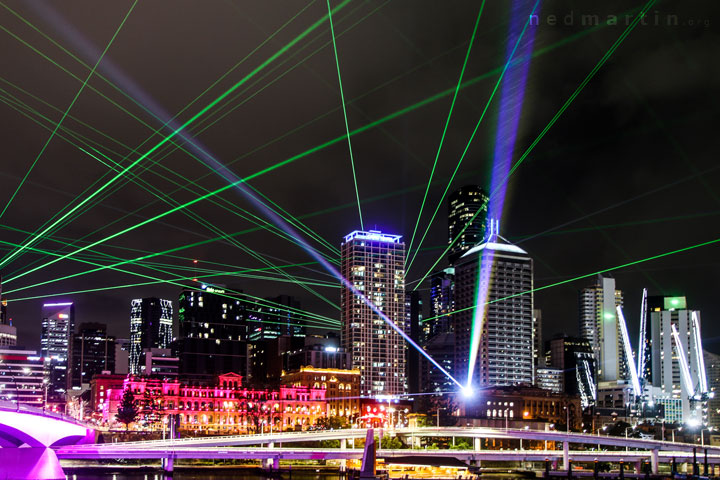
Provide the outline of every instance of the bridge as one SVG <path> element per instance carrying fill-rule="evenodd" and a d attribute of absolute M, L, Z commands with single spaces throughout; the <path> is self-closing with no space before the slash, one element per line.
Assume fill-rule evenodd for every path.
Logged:
<path fill-rule="evenodd" d="M 69 445 L 94 442 L 94 431 L 68 417 L 39 409 L 20 405 L 10 402 L 0 402 L 0 465 L 2 465 L 1 478 L 58 480 L 66 479 L 54 450 Z"/>
<path fill-rule="evenodd" d="M 562 468 L 567 470 L 572 462 L 621 462 L 634 463 L 637 468 L 645 462 L 649 462 L 653 473 L 658 473 L 659 463 L 682 462 L 695 462 L 700 451 L 702 461 L 712 465 L 720 463 L 720 447 L 697 445 L 693 444 L 566 432 L 487 428 L 444 427 L 388 430 L 386 434 L 403 437 L 411 448 L 399 450 L 378 450 L 377 455 L 388 463 L 411 463 L 429 458 L 450 458 L 456 466 L 460 461 L 469 464 L 484 461 L 511 461 L 534 462 L 549 461 L 556 465 L 562 460 Z M 177 439 L 64 447 L 57 450 L 57 456 L 62 459 L 108 459 L 131 458 L 162 459 L 164 468 L 171 470 L 174 459 L 263 459 L 267 466 L 277 468 L 281 459 L 344 460 L 362 458 L 363 450 L 348 448 L 348 443 L 356 439 L 365 439 L 367 432 L 364 428 L 312 432 L 288 432 L 210 437 L 194 437 Z M 481 440 L 491 438 L 551 442 L 562 445 L 562 450 L 489 450 L 481 448 Z M 466 450 L 427 450 L 419 448 L 420 439 L 430 437 L 473 438 L 473 448 Z M 289 447 L 283 445 L 301 442 L 313 442 L 323 440 L 340 440 L 341 448 L 330 449 Z M 584 445 L 586 450 L 570 450 L 571 445 Z"/>

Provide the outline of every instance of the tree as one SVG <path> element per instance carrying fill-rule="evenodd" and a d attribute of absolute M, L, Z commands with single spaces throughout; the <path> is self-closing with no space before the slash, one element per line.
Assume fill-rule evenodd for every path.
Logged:
<path fill-rule="evenodd" d="M 121 423 L 126 424 L 126 430 L 129 430 L 129 424 L 134 422 L 137 419 L 139 412 L 136 405 L 135 397 L 131 390 L 128 387 L 124 392 L 120 403 L 118 407 L 118 411 L 115 418 Z"/>
<path fill-rule="evenodd" d="M 341 429 L 347 427 L 347 422 L 345 417 L 336 416 L 332 416 L 328 417 L 324 416 L 320 417 L 316 420 L 316 426 L 323 429 Z"/>

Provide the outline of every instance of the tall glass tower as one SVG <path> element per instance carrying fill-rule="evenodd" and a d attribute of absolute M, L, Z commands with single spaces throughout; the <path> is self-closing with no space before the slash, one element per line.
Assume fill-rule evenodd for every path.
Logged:
<path fill-rule="evenodd" d="M 45 303 L 42 308 L 41 354 L 44 359 L 44 366 L 45 382 L 48 386 L 48 396 L 51 401 L 64 400 L 64 396 L 70 386 L 70 376 L 68 371 L 72 365 L 71 353 L 72 349 L 72 337 L 75 325 L 75 312 L 73 302 L 56 302 L 52 303 Z"/>
<path fill-rule="evenodd" d="M 487 213 L 488 196 L 482 188 L 476 185 L 466 185 L 453 192 L 449 198 L 448 227 L 448 243 L 452 244 L 457 237 L 457 241 L 449 251 L 448 256 L 449 261 L 452 266 L 464 253 L 484 239 L 485 235 L 485 225 Z"/>
<path fill-rule="evenodd" d="M 452 316 L 456 340 L 455 351 L 455 376 L 465 384 L 472 362 L 473 375 L 471 383 L 474 387 L 502 386 L 534 383 L 534 371 L 533 348 L 534 343 L 533 316 L 533 261 L 526 251 L 505 241 L 498 235 L 493 235 L 489 240 L 470 249 L 457 262 L 455 268 L 455 311 Z"/>
<path fill-rule="evenodd" d="M 173 307 L 171 301 L 154 297 L 135 299 L 131 301 L 130 328 L 129 374 L 139 375 L 141 371 L 140 367 L 144 364 L 143 349 L 160 348 L 165 349 L 169 348 L 173 338 L 172 332 L 173 328 Z"/>
<path fill-rule="evenodd" d="M 352 367 L 361 371 L 360 394 L 364 396 L 399 395 L 407 392 L 405 344 L 403 338 L 347 287 L 343 286 L 341 293 L 341 321 L 343 330 L 342 345 L 347 351 L 352 353 Z M 404 268 L 405 246 L 399 235 L 391 235 L 372 231 L 355 231 L 345 236 L 341 246 L 341 273 L 350 283 L 401 329 L 406 324 Z"/>
<path fill-rule="evenodd" d="M 613 382 L 630 378 L 627 369 L 627 362 L 622 342 L 622 337 L 616 311 L 616 306 L 622 306 L 623 300 L 623 292 L 616 289 L 615 279 L 608 275 L 598 275 L 596 284 L 581 290 L 579 296 L 579 324 L 580 336 L 587 339 L 590 343 L 595 356 L 596 369 L 598 382 Z"/>

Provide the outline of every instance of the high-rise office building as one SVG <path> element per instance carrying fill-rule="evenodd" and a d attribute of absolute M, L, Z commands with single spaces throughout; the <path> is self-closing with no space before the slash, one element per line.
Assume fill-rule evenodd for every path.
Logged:
<path fill-rule="evenodd" d="M 157 348 L 168 349 L 173 339 L 173 307 L 171 301 L 154 297 L 135 299 L 131 300 L 130 328 L 129 373 L 137 375 L 141 374 L 141 367 L 145 362 L 143 356 L 143 349 Z"/>
<path fill-rule="evenodd" d="M 448 252 L 448 259 L 452 266 L 464 253 L 484 239 L 488 197 L 485 191 L 477 185 L 466 185 L 453 192 L 449 197 L 448 231 L 449 237 L 449 245 L 453 245 Z"/>
<path fill-rule="evenodd" d="M 580 396 L 583 408 L 590 406 L 595 404 L 597 393 L 595 375 L 595 357 L 590 343 L 587 339 L 564 336 L 557 336 L 546 343 L 548 354 L 548 367 L 559 369 L 562 373 L 562 381 L 563 391 L 568 394 Z"/>
<path fill-rule="evenodd" d="M 248 378 L 248 327 L 244 302 L 227 293 L 224 287 L 203 285 L 201 289 L 185 289 L 181 292 L 179 302 L 179 336 L 175 349 L 180 360 L 179 373 L 182 378 L 203 382 L 212 382 L 217 375 L 233 372 Z"/>
<path fill-rule="evenodd" d="M 629 379 L 626 355 L 622 343 L 622 336 L 616 310 L 616 306 L 622 306 L 623 298 L 622 291 L 616 289 L 615 279 L 606 274 L 600 274 L 597 278 L 596 284 L 583 289 L 579 292 L 579 324 L 580 336 L 589 340 L 595 356 L 597 382 L 615 382 Z"/>
<path fill-rule="evenodd" d="M 422 313 L 423 305 L 422 299 L 419 291 L 407 291 L 405 297 L 406 319 L 404 330 L 417 345 L 423 344 L 422 321 L 423 317 Z M 406 375 L 409 393 L 417 393 L 421 392 L 421 367 L 420 352 L 415 348 L 410 347 L 407 342 L 403 342 L 403 346 L 406 354 Z"/>
<path fill-rule="evenodd" d="M 405 345 L 404 339 L 349 288 L 343 285 L 341 291 L 341 301 L 342 345 L 345 350 L 352 353 L 352 367 L 360 371 L 360 394 L 364 396 L 391 395 L 401 395 L 407 392 Z M 345 236 L 341 248 L 341 273 L 351 284 L 397 326 L 401 329 L 406 321 L 404 274 L 405 246 L 400 236 L 385 234 L 378 231 L 355 231 Z"/>
<path fill-rule="evenodd" d="M 75 324 L 75 311 L 73 302 L 53 302 L 44 304 L 42 309 L 41 353 L 44 358 L 45 370 L 45 380 L 49 387 L 48 395 L 52 401 L 63 401 L 66 393 L 69 388 L 71 379 L 69 370 L 72 366 L 72 342 Z"/>
<path fill-rule="evenodd" d="M 704 360 L 706 371 L 709 390 L 712 394 L 708 402 L 708 426 L 716 430 L 720 429 L 720 355 L 715 354 L 704 350 Z"/>
<path fill-rule="evenodd" d="M 295 297 L 287 295 L 278 296 L 259 300 L 247 299 L 246 306 L 249 334 L 249 341 L 255 341 L 276 338 L 281 336 L 302 337 L 306 336 L 306 328 L 302 324 L 300 312 L 301 304 Z"/>
<path fill-rule="evenodd" d="M 532 331 L 533 333 L 533 367 L 536 372 L 538 368 L 546 367 L 545 363 L 542 333 L 542 311 L 539 309 L 533 309 Z"/>
<path fill-rule="evenodd" d="M 453 315 L 455 338 L 455 377 L 465 383 L 469 369 L 473 327 L 474 321 L 480 322 L 478 339 L 476 343 L 477 353 L 471 385 L 485 387 L 523 384 L 534 385 L 533 365 L 533 262 L 527 252 L 501 238 L 495 228 L 487 240 L 469 250 L 455 263 L 455 302 L 456 310 Z"/>
<path fill-rule="evenodd" d="M 10 347 L 0 348 L 0 400 L 37 407 L 43 407 L 45 398 L 44 366 L 43 361 L 36 351 Z"/>
<path fill-rule="evenodd" d="M 115 368 L 115 337 L 107 335 L 107 325 L 99 323 L 81 323 L 73 339 L 73 349 L 72 388 L 80 388 L 84 384 L 90 384 L 92 377 L 105 371 L 113 372 Z"/>
<path fill-rule="evenodd" d="M 707 376 L 704 361 L 700 331 L 700 311 L 688 309 L 686 296 L 667 297 L 657 296 L 648 298 L 648 307 L 650 315 L 651 357 L 651 369 L 652 385 L 661 392 L 657 396 L 681 400 L 682 410 L 682 422 L 707 424 L 706 399 L 702 398 L 701 386 Z M 683 372 L 685 364 L 688 370 Z"/>
<path fill-rule="evenodd" d="M 436 335 L 443 333 L 448 333 L 452 331 L 452 314 L 455 305 L 454 298 L 454 282 L 455 270 L 452 266 L 441 271 L 433 273 L 430 278 L 430 316 L 428 320 L 423 323 L 423 332 L 426 341 Z"/>

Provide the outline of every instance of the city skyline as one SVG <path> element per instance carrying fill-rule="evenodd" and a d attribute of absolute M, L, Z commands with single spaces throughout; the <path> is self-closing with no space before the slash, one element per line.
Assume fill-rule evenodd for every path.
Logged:
<path fill-rule="evenodd" d="M 690 107 L 718 97 L 714 74 L 699 76 L 698 66 L 709 62 L 705 28 L 640 25 L 633 31 L 511 177 L 501 223 L 501 234 L 534 257 L 536 288 L 715 239 L 720 232 L 713 219 L 718 181 L 708 110 Z M 337 47 L 351 131 L 440 92 L 450 91 L 441 98 L 351 138 L 365 227 L 400 235 L 409 245 L 478 10 L 476 2 L 461 2 L 449 9 L 425 2 L 407 15 L 408 3 L 344 6 L 336 23 Z M 319 52 L 199 137 L 223 164 L 247 154 L 229 169 L 246 176 L 336 137 L 344 140 L 252 180 L 250 184 L 296 217 L 343 207 L 302 220 L 337 249 L 344 234 L 359 228 L 354 183 L 344 134 L 335 60 L 328 30 L 323 26 L 321 38 L 294 57 L 296 61 L 325 44 Z M 325 14 L 320 4 L 290 13 L 261 7 L 187 6 L 165 19 L 155 5 L 137 5 L 96 70 L 150 109 L 148 98 L 174 114 L 299 11 L 298 17 L 181 116 L 185 121 Z M 8 34 L 0 38 L 10 66 L 29 65 L 6 73 L 8 81 L 58 108 L 59 112 L 6 83 L 2 115 L 12 121 L 1 137 L 8 149 L 2 171 L 7 202 L 51 133 L 12 108 L 10 94 L 57 122 L 89 72 L 11 13 L 7 28 L 81 78 L 76 81 Z M 510 12 L 490 3 L 483 12 L 464 78 L 482 78 L 460 90 L 409 259 L 438 204 L 440 209 L 415 260 L 405 281 L 412 287 L 440 256 L 447 241 L 445 187 L 498 75 L 482 76 L 503 64 Z M 8 309 L 22 345 L 38 348 L 42 301 L 74 301 L 77 311 L 77 322 L 108 322 L 110 335 L 126 336 L 128 300 L 153 296 L 172 299 L 176 309 L 179 285 L 159 285 L 55 297 L 50 294 L 147 281 L 110 269 L 18 291 L 14 290 L 89 269 L 67 259 L 7 283 Z M 555 26 L 538 24 L 513 160 L 517 160 L 622 31 L 621 27 L 589 28 Z M 643 287 L 652 295 L 682 295 L 704 314 L 707 350 L 719 351 L 720 327 L 710 320 L 720 314 L 712 289 L 719 250 L 711 245 L 611 272 L 624 295 L 625 316 L 635 332 Z M 52 141 L 0 219 L 6 241 L 20 244 L 26 235 L 8 228 L 33 231 L 108 170 L 59 136 Z M 131 5 L 117 4 L 102 13 L 85 4 L 58 12 L 11 2 L 7 6 L 92 66 Z M 90 87 L 109 95 L 115 90 L 93 75 L 62 125 L 99 143 L 99 150 L 117 161 L 129 151 L 74 120 L 79 119 L 127 145 L 138 146 L 151 132 L 101 98 Z M 138 185 L 129 184 L 58 232 L 58 241 L 74 241 L 142 206 L 141 214 L 88 237 L 93 242 L 170 209 Z M 106 242 L 101 251 L 127 260 L 142 254 L 127 247 L 153 253 L 220 235 L 208 226 L 176 213 Z M 190 278 L 229 266 L 267 268 L 238 245 L 216 242 L 176 253 L 185 259 L 159 257 L 152 260 L 176 266 L 173 273 Z M 492 147 L 496 144 L 498 98 L 494 100 L 449 191 L 470 183 L 491 190 Z M 535 305 L 543 311 L 545 338 L 577 325 L 577 291 L 593 283 L 589 278 L 536 292 Z M 262 298 L 284 294 L 298 297 L 306 310 L 331 317 L 338 313 L 329 303 L 291 283 L 217 275 L 211 283 L 232 284 Z M 298 246 L 265 231 L 236 237 L 274 264 L 312 262 L 312 258 Z M 160 164 L 193 179 L 211 173 L 198 183 L 209 191 L 227 185 L 227 179 L 177 152 Z M 217 205 L 202 201 L 188 210 L 223 231 L 235 233 L 253 226 Z M 325 297 L 339 304 L 338 282 L 312 264 L 289 269 L 292 275 L 334 284 L 315 288 Z M 40 257 L 28 252 L 0 269 L 8 280 L 48 261 L 31 264 Z M 248 152 L 330 110 L 329 116 L 253 155 Z M 111 98 L 155 128 L 163 124 L 117 93 Z M 235 203 L 257 214 L 252 204 L 230 191 L 216 196 L 226 208 Z M 672 6 L 678 16 L 713 19 L 716 11 L 694 12 L 690 6 Z M 668 34 L 683 41 L 667 45 L 675 54 L 654 55 L 657 41 Z M 144 171 L 141 178 L 162 191 L 175 188 L 169 181 Z M 544 2 L 541 18 L 571 10 L 562 2 Z M 138 46 L 146 38 L 148 21 L 162 42 L 145 51 Z M 202 35 L 208 27 L 194 19 L 223 19 L 213 30 L 225 36 Z M 248 91 L 248 97 L 294 64 L 293 60 Z M 625 11 L 618 3 L 603 5 L 601 14 Z M 44 240 L 33 247 L 55 250 L 62 245 Z M 182 191 L 177 200 L 189 201 L 198 196 Z M 174 30 L 180 26 L 194 33 L 184 38 Z M 433 271 L 448 267 L 444 258 Z M 434 32 L 433 42 L 427 42 L 426 31 Z M 419 287 L 427 297 L 428 281 Z M 238 33 L 235 22 L 248 26 Z M 159 165 L 152 170 L 171 175 Z"/>

